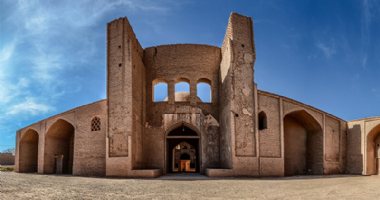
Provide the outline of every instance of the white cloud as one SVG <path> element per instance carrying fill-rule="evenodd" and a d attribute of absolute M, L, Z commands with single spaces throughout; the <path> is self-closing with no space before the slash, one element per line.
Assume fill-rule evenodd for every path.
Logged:
<path fill-rule="evenodd" d="M 365 68 L 366 68 L 368 57 L 367 53 L 365 53 L 362 58 L 362 67 Z"/>
<path fill-rule="evenodd" d="M 1 79 L 1 76 L 0 79 L 0 106 L 2 105 L 6 105 L 16 98 L 16 97 L 20 96 L 25 89 L 28 88 L 29 84 L 30 83 L 28 79 L 23 77 L 20 77 L 18 81 L 14 83 L 6 79 Z"/>
<path fill-rule="evenodd" d="M 12 106 L 9 108 L 6 114 L 9 115 L 28 114 L 34 115 L 43 114 L 47 113 L 55 109 L 52 108 L 52 107 L 46 104 L 41 103 L 37 103 L 34 99 L 26 99 L 25 101 Z"/>
<path fill-rule="evenodd" d="M 9 42 L 11 43 L 7 43 L 2 49 L 1 47 L 0 54 L 0 66 L 4 67 L 5 63 L 11 58 L 14 52 L 16 44 L 16 42 Z"/>
<path fill-rule="evenodd" d="M 40 33 L 44 31 L 51 31 L 50 27 L 70 26 L 77 27 L 83 27 L 95 25 L 97 21 L 101 19 L 106 14 L 114 10 L 122 8 L 131 12 L 154 12 L 164 14 L 171 10 L 172 8 L 180 5 L 186 1 L 179 2 L 175 0 L 166 0 L 162 1 L 148 0 L 115 0 L 111 1 L 103 0 L 84 0 L 78 1 L 74 0 L 55 2 L 54 3 L 37 0 L 18 0 L 17 6 L 19 18 L 28 19 L 24 21 L 24 27 L 28 30 L 34 33 Z"/>
<path fill-rule="evenodd" d="M 83 0 L 79 1 L 73 0 L 59 1 L 25 0 L 4 0 L 2 4 L 8 11 L 2 23 L 0 31 L 1 38 L 0 47 L 0 120 L 0 128 L 7 128 L 7 132 L 15 129 L 14 121 L 15 117 L 24 126 L 21 122 L 33 115 L 48 114 L 52 111 L 56 110 L 55 106 L 61 97 L 68 93 L 78 93 L 84 89 L 79 81 L 86 82 L 92 82 L 86 77 L 80 77 L 88 70 L 94 70 L 94 60 L 99 58 L 99 39 L 104 35 L 104 27 L 100 35 L 98 25 L 106 26 L 104 19 L 111 20 L 107 18 L 123 11 L 125 15 L 138 14 L 138 16 L 154 13 L 158 16 L 166 15 L 170 10 L 183 4 L 184 1 L 168 0 L 157 1 L 153 0 Z M 100 96 L 104 99 L 104 91 L 100 91 Z M 104 63 L 98 63 L 104 67 Z"/>
<path fill-rule="evenodd" d="M 48 26 L 47 25 L 47 16 L 46 16 L 42 14 L 34 16 L 33 17 L 26 21 L 25 22 L 25 27 L 28 31 L 32 31 L 36 33 L 40 33 L 46 31 L 47 31 Z"/>
<path fill-rule="evenodd" d="M 10 42 L 5 44 L 0 50 L 0 107 L 4 104 L 10 102 L 10 100 L 18 94 L 20 89 L 21 90 L 28 86 L 28 80 L 25 78 L 19 78 L 18 82 L 12 82 L 10 79 L 10 69 L 9 71 L 10 62 L 14 54 L 17 43 L 16 40 Z"/>
<path fill-rule="evenodd" d="M 37 81 L 47 85 L 52 83 L 56 84 L 55 80 L 62 70 L 71 70 L 75 65 L 68 65 L 76 60 L 82 61 L 85 60 L 90 60 L 95 52 L 90 49 L 95 47 L 95 41 L 90 38 L 86 38 L 80 39 L 85 29 L 99 24 L 99 21 L 107 14 L 118 9 L 124 9 L 131 12 L 157 12 L 164 14 L 172 8 L 180 4 L 173 0 L 156 1 L 150 0 L 118 0 L 110 1 L 94 0 L 48 2 L 37 0 L 18 0 L 16 8 L 12 15 L 7 18 L 12 24 L 18 24 L 15 37 L 29 43 L 33 48 L 30 53 L 30 55 L 26 55 L 25 59 L 29 59 L 32 71 L 31 73 Z M 74 48 L 80 55 L 73 57 L 67 57 L 73 53 L 69 48 Z M 59 45 L 62 39 L 68 41 L 72 41 L 73 44 Z M 64 62 L 65 66 L 61 66 Z"/>
<path fill-rule="evenodd" d="M 362 20 L 363 24 L 362 22 L 363 27 L 361 28 L 363 28 L 365 32 L 369 31 L 369 27 L 371 22 L 371 17 L 370 6 L 370 2 L 367 0 L 363 0 L 362 3 Z"/>
<path fill-rule="evenodd" d="M 362 68 L 366 68 L 368 56 L 368 51 L 370 43 L 370 35 L 371 15 L 371 9 L 370 11 L 371 2 L 368 0 L 363 0 L 362 3 L 362 15 L 361 22 L 362 20 L 361 35 L 361 39 L 362 47 L 361 51 L 362 63 Z"/>
<path fill-rule="evenodd" d="M 331 58 L 335 53 L 336 55 L 336 50 L 335 45 L 336 44 L 332 43 L 330 45 L 323 43 L 320 42 L 316 44 L 317 48 L 319 48 L 322 52 L 326 58 Z"/>
<path fill-rule="evenodd" d="M 42 51 L 38 53 L 31 59 L 31 63 L 33 67 L 33 77 L 34 77 L 36 81 L 41 82 L 44 84 L 48 84 L 54 81 L 55 77 L 57 74 L 56 72 L 62 69 L 62 65 L 64 62 L 61 55 L 52 53 L 44 52 L 46 51 Z"/>
<path fill-rule="evenodd" d="M 112 20 L 119 13 L 130 16 L 134 15 L 143 20 L 143 16 L 149 15 L 162 16 L 170 14 L 172 9 L 183 5 L 188 0 L 159 0 L 79 0 L 52 1 L 34 0 L 1 0 L 2 9 L 8 9 L 1 23 L 0 36 L 0 134 L 14 136 L 16 129 L 23 127 L 26 120 L 35 119 L 52 114 L 51 112 L 59 109 L 58 103 L 63 96 L 69 93 L 77 94 L 85 89 L 80 82 L 90 82 L 94 80 L 83 76 L 87 71 L 94 75 L 94 59 L 99 59 L 99 51 L 104 54 L 104 49 L 99 50 L 99 39 L 104 39 L 106 20 Z M 105 97 L 105 91 L 99 91 L 101 99 Z M 105 63 L 100 61 L 99 65 L 105 68 Z M 99 34 L 99 25 L 104 26 Z M 158 26 L 156 21 L 152 25 Z M 162 18 L 156 16 L 157 20 Z"/>

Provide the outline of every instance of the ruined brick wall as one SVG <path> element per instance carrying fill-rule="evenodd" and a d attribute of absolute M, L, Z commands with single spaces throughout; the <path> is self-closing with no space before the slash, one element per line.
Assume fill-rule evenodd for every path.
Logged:
<path fill-rule="evenodd" d="M 133 160 L 132 162 L 133 168 L 143 168 L 143 160 L 144 160 L 142 151 L 143 149 L 143 140 L 144 126 L 146 119 L 146 110 L 145 106 L 146 94 L 146 87 L 145 68 L 144 64 L 142 60 L 143 56 L 143 50 L 140 45 L 136 42 L 135 46 L 131 46 L 132 62 L 133 63 L 132 68 L 132 98 L 133 106 L 132 104 L 133 114 L 133 144 L 132 148 L 133 154 Z"/>
<path fill-rule="evenodd" d="M 16 156 L 16 171 L 21 171 L 26 166 L 38 164 L 38 173 L 51 173 L 51 158 L 55 148 L 53 143 L 45 138 L 50 129 L 60 120 L 75 128 L 73 147 L 74 151 L 73 166 L 73 175 L 96 175 L 154 177 L 160 174 L 160 170 L 165 173 L 167 162 L 167 134 L 174 128 L 185 125 L 197 132 L 199 139 L 200 172 L 204 173 L 210 168 L 207 174 L 213 176 L 284 176 L 285 172 L 286 158 L 285 151 L 286 147 L 295 146 L 293 156 L 299 151 L 312 156 L 294 159 L 293 168 L 311 169 L 314 174 L 335 174 L 344 172 L 369 174 L 374 172 L 374 148 L 367 148 L 370 143 L 367 139 L 375 127 L 380 127 L 380 119 L 364 119 L 348 123 L 320 110 L 288 98 L 262 91 L 258 91 L 254 82 L 254 64 L 256 55 L 253 37 L 253 23 L 251 18 L 232 13 L 229 20 L 222 48 L 205 45 L 184 44 L 166 45 L 142 49 L 126 17 L 109 22 L 107 29 L 107 99 L 74 109 L 43 120 L 22 129 L 17 133 Z M 161 81 L 168 84 L 168 99 L 163 102 L 153 102 L 153 84 Z M 211 87 L 212 103 L 203 103 L 197 96 L 197 84 L 200 80 L 209 83 Z M 175 83 L 184 80 L 190 83 L 190 93 L 183 102 L 175 102 Z M 38 142 L 28 146 L 21 141 L 30 130 L 38 132 Z M 95 117 L 99 117 L 102 123 L 100 131 L 91 131 L 91 120 Z M 265 113 L 267 119 L 266 128 L 259 130 L 259 112 Z M 32 157 L 22 151 L 23 147 L 33 153 L 33 162 L 26 159 Z M 286 138 L 286 132 L 295 132 L 296 134 Z M 304 134 L 304 140 L 299 140 L 297 133 Z M 284 119 L 291 115 L 290 120 Z"/>
<path fill-rule="evenodd" d="M 116 175 L 125 175 L 128 171 L 135 167 L 141 167 L 142 159 L 142 125 L 144 121 L 144 107 L 145 93 L 143 88 L 145 88 L 145 72 L 144 65 L 142 61 L 143 51 L 126 17 L 109 22 L 107 36 L 107 73 L 108 121 L 108 142 L 107 170 L 109 170 L 109 174 Z"/>
<path fill-rule="evenodd" d="M 0 165 L 14 165 L 15 163 L 15 156 L 11 153 L 0 153 Z"/>
<path fill-rule="evenodd" d="M 253 71 L 253 64 L 255 60 L 255 53 L 253 39 L 253 26 L 251 18 L 232 13 L 229 20 L 221 52 L 222 58 L 220 69 L 220 111 L 221 155 L 221 159 L 223 167 L 241 169 L 238 171 L 242 174 L 252 174 L 257 173 L 257 163 L 254 157 L 256 157 L 256 127 L 255 123 L 256 113 L 254 93 L 255 94 Z"/>
<path fill-rule="evenodd" d="M 205 114 L 211 114 L 218 119 L 218 85 L 219 79 L 218 75 L 220 60 L 220 48 L 206 45 L 180 44 L 176 45 L 166 45 L 155 47 L 151 47 L 144 50 L 144 63 L 147 68 L 146 72 L 147 94 L 146 98 L 147 108 L 147 120 L 151 125 L 158 126 L 162 123 L 162 113 L 174 113 L 176 108 L 175 107 L 189 105 L 196 107 L 200 107 L 204 110 Z M 190 101 L 186 102 L 175 102 L 174 97 L 174 87 L 176 82 L 181 80 L 187 80 L 190 84 Z M 212 103 L 203 103 L 198 101 L 196 87 L 199 80 L 209 80 L 211 85 L 212 95 Z M 153 81 L 165 81 L 168 85 L 168 92 L 169 96 L 167 102 L 153 102 Z"/>
<path fill-rule="evenodd" d="M 219 145 L 215 146 L 215 140 L 218 141 L 219 137 L 218 127 L 202 122 L 198 124 L 193 120 L 206 120 L 204 116 L 209 116 L 217 121 L 219 113 L 218 112 L 218 88 L 219 78 L 218 74 L 220 61 L 220 48 L 206 45 L 182 44 L 175 45 L 166 45 L 146 48 L 144 51 L 144 63 L 146 67 L 146 120 L 143 145 L 145 168 L 160 168 L 165 174 L 165 156 L 166 148 L 165 144 L 166 140 L 167 128 L 165 124 L 169 123 L 174 126 L 179 123 L 185 122 L 193 125 L 199 132 L 202 139 L 202 169 L 208 167 L 215 167 L 219 162 Z M 175 88 L 175 83 L 184 79 L 190 83 L 190 96 L 187 102 L 176 102 L 174 98 Z M 165 102 L 153 102 L 153 84 L 160 81 L 164 82 L 168 84 L 168 100 Z M 197 96 L 197 82 L 206 80 L 211 86 L 212 103 L 202 103 Z"/>

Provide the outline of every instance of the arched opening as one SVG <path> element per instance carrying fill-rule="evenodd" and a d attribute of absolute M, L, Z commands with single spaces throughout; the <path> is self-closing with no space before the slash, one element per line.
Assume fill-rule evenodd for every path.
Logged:
<path fill-rule="evenodd" d="M 30 129 L 25 132 L 20 141 L 19 165 L 19 171 L 29 173 L 38 171 L 38 148 L 39 136 L 37 132 L 34 130 Z"/>
<path fill-rule="evenodd" d="M 198 172 L 200 171 L 199 144 L 199 137 L 197 133 L 193 130 L 185 125 L 176 128 L 169 132 L 167 136 L 167 140 L 166 144 L 167 148 L 167 173 L 184 173 Z"/>
<path fill-rule="evenodd" d="M 164 102 L 168 101 L 168 84 L 164 81 L 160 81 L 156 80 L 152 82 L 153 86 L 153 92 L 152 90 L 153 98 L 153 102 Z"/>
<path fill-rule="evenodd" d="M 380 171 L 379 169 L 380 167 L 380 125 L 378 125 L 370 131 L 367 137 L 367 175 L 378 175 Z"/>
<path fill-rule="evenodd" d="M 284 131 L 285 165 L 284 167 L 286 176 L 297 175 L 318 175 L 323 174 L 323 132 L 321 127 L 317 121 L 309 114 L 305 111 L 296 111 L 286 115 L 284 118 Z"/>
<path fill-rule="evenodd" d="M 45 147 L 44 170 L 45 173 L 68 174 L 72 174 L 73 167 L 74 147 L 74 136 L 75 130 L 73 125 L 64 120 L 59 119 L 51 126 L 46 134 L 45 139 Z"/>
<path fill-rule="evenodd" d="M 202 101 L 200 102 L 207 103 L 211 103 L 212 101 L 212 91 L 210 81 L 207 79 L 202 79 L 198 81 L 197 86 L 197 97 Z"/>
<path fill-rule="evenodd" d="M 197 152 L 194 146 L 189 143 L 185 141 L 183 141 L 176 145 L 172 150 L 172 157 L 173 155 L 172 162 L 172 172 L 196 172 L 197 164 L 198 166 L 197 160 L 197 156 L 196 154 Z"/>
<path fill-rule="evenodd" d="M 190 101 L 190 86 L 189 81 L 185 80 L 186 79 L 181 79 L 181 81 L 176 83 L 175 86 L 175 95 L 174 95 L 176 103 L 177 102 L 186 102 Z"/>
<path fill-rule="evenodd" d="M 258 116 L 258 120 L 259 124 L 258 125 L 259 130 L 262 130 L 267 129 L 267 117 L 264 111 L 261 111 Z"/>

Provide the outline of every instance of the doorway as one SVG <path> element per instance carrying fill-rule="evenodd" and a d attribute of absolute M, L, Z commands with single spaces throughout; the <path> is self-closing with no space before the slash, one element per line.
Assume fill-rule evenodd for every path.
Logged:
<path fill-rule="evenodd" d="M 166 147 L 166 173 L 199 173 L 200 169 L 199 136 L 195 131 L 184 125 L 183 125 L 173 130 L 167 135 Z"/>

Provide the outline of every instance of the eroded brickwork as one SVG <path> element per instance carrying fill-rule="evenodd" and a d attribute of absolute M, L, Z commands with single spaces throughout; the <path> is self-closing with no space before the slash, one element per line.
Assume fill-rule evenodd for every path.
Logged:
<path fill-rule="evenodd" d="M 116 19 L 107 25 L 107 99 L 74 109 L 43 120 L 19 130 L 16 137 L 16 172 L 61 173 L 90 176 L 154 177 L 180 169 L 215 176 L 271 176 L 350 173 L 357 174 L 377 174 L 380 160 L 380 118 L 371 118 L 347 122 L 327 113 L 289 98 L 258 90 L 254 80 L 254 65 L 256 57 L 253 29 L 253 19 L 233 12 L 229 19 L 221 48 L 207 45 L 189 44 L 164 45 L 145 48 L 141 47 L 127 18 Z M 167 97 L 157 102 L 153 102 L 154 86 L 159 82 L 167 85 Z M 197 83 L 207 83 L 210 87 L 211 102 L 202 102 L 197 90 Z M 189 92 L 175 92 L 175 86 L 179 81 L 189 84 Z M 191 156 L 179 155 L 178 152 L 191 152 Z"/>

